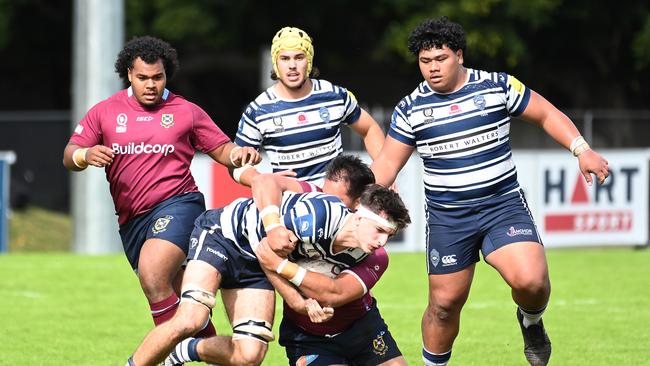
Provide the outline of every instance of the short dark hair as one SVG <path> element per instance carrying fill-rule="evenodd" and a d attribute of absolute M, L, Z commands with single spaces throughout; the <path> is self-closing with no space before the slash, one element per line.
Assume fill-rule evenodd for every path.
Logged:
<path fill-rule="evenodd" d="M 134 62 L 138 57 L 148 64 L 156 63 L 160 59 L 162 61 L 167 79 L 171 80 L 175 74 L 179 67 L 177 52 L 170 44 L 160 39 L 150 36 L 143 36 L 139 37 L 135 37 L 125 44 L 125 45 L 118 55 L 115 65 L 115 71 L 124 82 L 128 85 L 128 70 L 133 68 Z"/>
<path fill-rule="evenodd" d="M 347 194 L 351 199 L 355 200 L 360 197 L 366 186 L 375 182 L 375 177 L 368 165 L 361 161 L 361 159 L 353 155 L 342 154 L 337 157 L 328 163 L 325 170 L 326 174 L 324 178 L 336 182 L 343 180 L 347 182 Z"/>
<path fill-rule="evenodd" d="M 461 25 L 450 21 L 445 15 L 436 19 L 428 19 L 419 24 L 411 33 L 408 39 L 408 49 L 417 57 L 420 51 L 434 48 L 441 48 L 444 44 L 450 49 L 455 52 L 460 49 L 465 53 L 466 45 L 465 33 Z"/>
<path fill-rule="evenodd" d="M 397 226 L 397 230 L 401 230 L 412 222 L 411 221 L 409 213 L 398 193 L 380 185 L 376 184 L 372 184 L 367 186 L 361 196 L 360 201 L 361 205 L 378 214 L 385 213 L 389 221 L 393 221 Z"/>

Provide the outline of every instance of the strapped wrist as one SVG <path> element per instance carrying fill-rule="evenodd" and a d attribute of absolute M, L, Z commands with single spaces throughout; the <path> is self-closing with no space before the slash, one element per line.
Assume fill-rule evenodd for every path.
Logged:
<path fill-rule="evenodd" d="M 584 136 L 579 136 L 575 138 L 574 138 L 570 145 L 570 150 L 572 154 L 576 157 L 588 150 L 590 150 L 590 146 L 589 145 L 583 137 Z"/>
<path fill-rule="evenodd" d="M 284 259 L 279 265 L 276 270 L 276 273 L 280 274 L 284 278 L 288 280 L 296 286 L 299 287 L 303 280 L 306 275 L 306 269 L 302 267 L 295 263 L 288 261 L 288 259 Z"/>
<path fill-rule="evenodd" d="M 75 166 L 81 169 L 85 169 L 88 165 L 88 163 L 85 156 L 89 148 L 78 148 L 73 152 L 72 156 L 72 160 Z"/>
<path fill-rule="evenodd" d="M 260 211 L 260 215 L 264 227 L 267 232 L 279 226 L 284 226 L 281 219 L 280 210 L 278 206 L 274 205 L 269 205 Z"/>
<path fill-rule="evenodd" d="M 237 168 L 233 170 L 233 178 L 237 183 L 241 183 L 240 179 L 244 172 L 250 168 L 253 168 L 253 165 L 249 164 L 245 164 L 244 166 Z"/>

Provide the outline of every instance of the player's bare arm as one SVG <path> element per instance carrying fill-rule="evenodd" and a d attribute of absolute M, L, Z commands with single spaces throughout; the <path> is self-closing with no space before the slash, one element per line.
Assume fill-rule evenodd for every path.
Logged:
<path fill-rule="evenodd" d="M 259 261 L 265 271 L 278 273 L 286 281 L 293 283 L 306 297 L 315 299 L 321 303 L 334 308 L 345 304 L 362 297 L 365 291 L 362 285 L 356 277 L 346 273 L 342 273 L 333 279 L 325 275 L 316 272 L 308 271 L 294 263 L 287 261 L 279 256 L 262 240 L 256 252 Z M 296 273 L 292 275 L 294 271 L 290 270 L 287 271 L 288 267 L 292 267 Z"/>
<path fill-rule="evenodd" d="M 291 230 L 286 229 L 282 223 L 279 208 L 281 204 L 282 192 L 286 191 L 303 192 L 303 188 L 297 180 L 277 174 L 264 173 L 255 177 L 251 186 L 253 197 L 257 207 L 260 211 L 260 215 L 267 234 L 267 238 L 270 247 L 280 255 L 285 257 L 294 249 L 297 239 Z"/>
<path fill-rule="evenodd" d="M 262 174 L 257 169 L 255 165 L 245 164 L 244 166 L 237 168 L 229 167 L 229 173 L 236 182 L 240 184 L 248 187 L 252 187 L 253 181 L 256 177 Z M 296 172 L 292 170 L 285 170 L 271 174 L 286 177 L 296 177 Z"/>
<path fill-rule="evenodd" d="M 582 137 L 572 121 L 563 113 L 541 95 L 531 90 L 531 97 L 528 105 L 521 116 L 525 120 L 539 125 L 550 136 L 561 145 L 571 151 L 574 155 L 578 157 L 580 170 L 588 184 L 592 184 L 592 180 L 591 173 L 597 176 L 599 183 L 603 183 L 609 174 L 608 169 L 608 162 L 599 154 L 591 149 L 588 144 Z"/>
<path fill-rule="evenodd" d="M 83 147 L 75 144 L 69 143 L 64 150 L 63 164 L 68 170 L 75 171 L 79 171 L 84 170 L 87 166 L 104 167 L 111 164 L 113 162 L 114 154 L 112 149 L 106 146 L 101 145 L 97 145 L 90 147 Z"/>
<path fill-rule="evenodd" d="M 207 153 L 212 159 L 221 164 L 228 167 L 242 167 L 248 164 L 254 165 L 259 163 L 261 160 L 261 155 L 255 148 L 249 147 L 241 147 L 231 142 L 222 145 Z"/>
<path fill-rule="evenodd" d="M 384 132 L 374 118 L 367 112 L 361 108 L 361 113 L 359 119 L 354 123 L 349 126 L 359 135 L 363 138 L 365 149 L 373 160 L 377 158 L 384 142 L 385 138 Z"/>
<path fill-rule="evenodd" d="M 385 140 L 381 150 L 377 158 L 373 162 L 370 167 L 374 174 L 375 175 L 376 183 L 389 188 L 394 182 L 399 172 L 408 160 L 414 149 L 413 147 L 403 143 L 389 136 Z"/>

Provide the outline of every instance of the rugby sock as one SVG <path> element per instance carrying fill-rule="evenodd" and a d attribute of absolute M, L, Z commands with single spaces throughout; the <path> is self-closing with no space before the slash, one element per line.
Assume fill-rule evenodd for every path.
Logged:
<path fill-rule="evenodd" d="M 525 310 L 520 307 L 519 306 L 519 311 L 523 316 L 523 324 L 525 328 L 533 324 L 538 324 L 541 319 L 544 312 L 546 308 L 546 306 L 544 306 L 544 307 L 538 310 L 533 311 L 527 310 Z"/>
<path fill-rule="evenodd" d="M 423 346 L 422 353 L 422 357 L 425 366 L 446 366 L 450 359 L 452 350 L 439 354 L 433 353 L 427 350 Z"/>
<path fill-rule="evenodd" d="M 159 302 L 155 303 L 150 303 L 150 308 L 154 323 L 157 326 L 165 322 L 173 317 L 178 306 L 179 302 L 178 296 L 173 292 L 169 297 Z"/>
<path fill-rule="evenodd" d="M 195 334 L 195 337 L 200 338 L 208 338 L 216 335 L 216 330 L 214 326 L 211 321 L 211 317 L 212 311 L 210 311 L 210 316 L 209 316 L 206 324 L 202 330 Z"/>
<path fill-rule="evenodd" d="M 182 364 L 186 362 L 201 361 L 198 354 L 197 350 L 197 346 L 200 339 L 198 338 L 187 338 L 176 345 L 173 352 L 170 355 L 171 360 L 178 364 Z"/>

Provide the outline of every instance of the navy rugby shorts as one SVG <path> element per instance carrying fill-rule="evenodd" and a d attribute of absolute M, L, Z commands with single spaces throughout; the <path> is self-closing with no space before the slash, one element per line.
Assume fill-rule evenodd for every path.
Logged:
<path fill-rule="evenodd" d="M 457 272 L 479 261 L 479 250 L 484 258 L 497 249 L 506 245 L 519 242 L 537 242 L 542 244 L 527 203 L 522 191 L 516 191 L 468 206 L 448 208 L 435 207 L 429 203 L 427 210 L 427 230 L 426 234 L 427 252 L 427 268 L 429 274 L 443 274 Z"/>
<path fill-rule="evenodd" d="M 197 218 L 190 240 L 188 260 L 200 260 L 213 266 L 222 276 L 220 288 L 229 289 L 251 288 L 273 290 L 274 288 L 262 270 L 257 259 L 240 251 L 234 242 L 224 236 L 220 228 L 214 225 L 218 224 L 223 208 L 213 210 L 209 210 Z M 215 228 L 210 230 L 210 226 Z"/>
<path fill-rule="evenodd" d="M 376 305 L 375 299 L 370 310 L 361 318 L 354 322 L 352 326 L 344 331 L 335 335 L 327 336 L 314 335 L 306 332 L 283 317 L 280 327 L 279 345 L 284 346 L 290 365 L 298 365 L 297 361 L 304 355 L 306 359 L 306 364 L 310 366 L 326 366 L 334 364 L 357 365 L 377 365 L 402 355 L 386 324 L 382 318 Z"/>
<path fill-rule="evenodd" d="M 132 268 L 137 271 L 140 252 L 145 241 L 152 238 L 167 240 L 180 248 L 187 254 L 189 245 L 189 240 L 195 219 L 206 209 L 203 195 L 199 192 L 190 192 L 168 198 L 157 205 L 151 210 L 132 219 L 120 226 L 119 230 L 124 250 Z"/>

